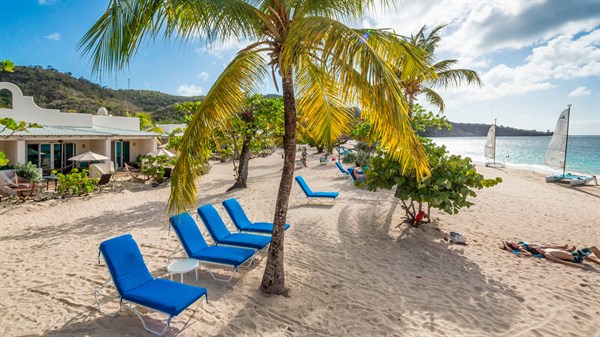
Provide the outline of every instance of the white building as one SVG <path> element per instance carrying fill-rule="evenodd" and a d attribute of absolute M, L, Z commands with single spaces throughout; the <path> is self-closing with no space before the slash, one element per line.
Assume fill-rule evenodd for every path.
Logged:
<path fill-rule="evenodd" d="M 46 173 L 73 164 L 67 158 L 90 151 L 111 158 L 96 166 L 102 172 L 110 172 L 114 166 L 122 167 L 125 162 L 135 161 L 138 155 L 144 155 L 157 149 L 157 133 L 140 131 L 139 119 L 134 117 L 123 117 L 109 116 L 105 108 L 99 108 L 97 115 L 74 113 L 66 113 L 53 109 L 43 109 L 35 104 L 32 97 L 23 96 L 22 92 L 16 85 L 6 82 L 0 82 L 0 90 L 6 89 L 12 93 L 12 109 L 0 108 L 0 118 L 11 118 L 18 122 L 37 123 L 43 127 L 37 128 L 29 128 L 25 131 L 14 132 L 0 128 L 0 151 L 4 152 L 10 161 L 9 165 L 23 164 L 29 162 L 36 164 Z"/>

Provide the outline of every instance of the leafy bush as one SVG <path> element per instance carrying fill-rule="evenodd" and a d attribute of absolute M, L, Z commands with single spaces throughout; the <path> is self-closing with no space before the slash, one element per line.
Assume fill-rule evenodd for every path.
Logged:
<path fill-rule="evenodd" d="M 0 152 L 0 167 L 6 166 L 8 164 L 9 160 L 8 158 L 7 160 L 5 153 L 1 151 Z"/>
<path fill-rule="evenodd" d="M 41 175 L 39 171 L 38 167 L 30 162 L 26 163 L 28 164 L 21 165 L 17 165 L 15 169 L 15 172 L 18 177 L 25 179 L 32 182 L 40 182 L 42 179 Z"/>
<path fill-rule="evenodd" d="M 436 146 L 431 140 L 423 140 L 423 144 L 429 159 L 431 176 L 419 181 L 413 176 L 405 174 L 400 163 L 383 157 L 372 157 L 370 164 L 371 170 L 366 171 L 366 187 L 370 190 L 381 188 L 392 189 L 395 185 L 396 189 L 395 196 L 401 200 L 406 214 L 406 222 L 417 225 L 417 214 L 423 210 L 423 206 L 427 203 L 427 214 L 430 207 L 439 209 L 449 214 L 456 214 L 463 207 L 469 207 L 474 204 L 467 198 L 476 196 L 475 190 L 493 186 L 501 182 L 502 178 L 487 179 L 477 172 L 469 157 L 463 158 L 457 155 L 449 155 L 444 146 Z"/>
<path fill-rule="evenodd" d="M 157 183 L 163 183 L 165 180 L 164 176 L 166 167 L 171 166 L 174 160 L 173 160 L 166 156 L 162 155 L 156 156 L 152 156 L 148 155 L 142 157 L 141 173 L 148 177 L 152 179 Z"/>
<path fill-rule="evenodd" d="M 346 164 L 353 163 L 357 164 L 359 166 L 364 166 L 368 164 L 370 159 L 370 153 L 360 150 L 356 151 L 353 151 L 343 156 L 342 162 Z"/>
<path fill-rule="evenodd" d="M 75 167 L 70 173 L 66 174 L 59 173 L 55 170 L 51 172 L 58 177 L 58 185 L 56 191 L 61 195 L 79 195 L 92 193 L 95 189 L 98 183 L 98 179 L 90 178 L 86 169 L 80 171 Z"/>

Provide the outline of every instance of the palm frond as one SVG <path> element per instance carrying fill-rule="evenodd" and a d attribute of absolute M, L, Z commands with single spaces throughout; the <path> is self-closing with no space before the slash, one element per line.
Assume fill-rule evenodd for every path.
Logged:
<path fill-rule="evenodd" d="M 421 87 L 421 93 L 425 95 L 427 101 L 438 108 L 440 112 L 444 112 L 445 108 L 445 104 L 441 96 L 436 92 L 429 88 L 425 87 Z"/>
<path fill-rule="evenodd" d="M 395 7 L 395 2 L 387 0 L 380 1 L 372 0 L 306 0 L 301 2 L 297 0 L 298 3 L 295 7 L 294 19 L 310 16 L 319 16 L 332 18 L 338 20 L 356 19 L 361 17 L 370 9 L 374 9 L 377 4 L 382 4 L 383 8 Z"/>
<path fill-rule="evenodd" d="M 462 84 L 475 84 L 481 86 L 482 82 L 477 72 L 473 70 L 465 69 L 449 69 L 438 73 L 438 78 L 432 81 L 432 85 L 440 87 L 458 86 Z"/>
<path fill-rule="evenodd" d="M 341 89 L 335 78 L 328 73 L 323 67 L 312 62 L 310 58 L 304 55 L 300 61 L 296 73 L 297 107 L 300 116 L 299 122 L 306 126 L 310 135 L 317 143 L 325 146 L 330 149 L 340 136 L 344 134 L 348 134 L 353 115 L 353 111 L 340 97 Z"/>
<path fill-rule="evenodd" d="M 190 37 L 202 37 L 201 42 L 209 43 L 219 39 L 226 40 L 232 38 L 252 38 L 262 35 L 262 23 L 267 20 L 265 15 L 256 8 L 241 0 L 111 0 L 106 11 L 79 42 L 78 47 L 85 55 L 89 55 L 94 72 L 102 71 L 111 72 L 115 70 L 124 68 L 136 54 L 141 44 L 148 38 L 153 39 L 162 34 L 166 40 L 173 39 L 182 42 L 194 40 Z"/>
<path fill-rule="evenodd" d="M 227 119 L 233 117 L 246 102 L 246 93 L 256 93 L 267 73 L 267 61 L 263 55 L 252 50 L 246 50 L 235 57 L 216 81 L 186 128 L 181 143 L 181 155 L 174 166 L 171 184 L 171 192 L 168 204 L 169 211 L 174 214 L 182 212 L 195 205 L 197 192 L 196 183 L 202 169 L 210 153 L 209 147 L 209 140 L 214 129 L 222 127 Z"/>
<path fill-rule="evenodd" d="M 295 21 L 288 34 L 288 38 L 283 48 L 280 64 L 282 68 L 293 67 L 298 55 L 314 53 L 319 56 L 324 68 L 334 76 L 341 90 L 341 100 L 349 106 L 355 103 L 359 105 L 364 116 L 371 124 L 374 130 L 382 139 L 382 145 L 386 147 L 393 158 L 401 162 L 407 170 L 413 170 L 419 178 L 428 175 L 428 163 L 422 146 L 415 136 L 408 115 L 408 106 L 394 72 L 393 61 L 405 58 L 413 58 L 413 62 L 407 62 L 404 70 L 408 76 L 416 76 L 427 68 L 419 49 L 414 48 L 407 42 L 402 40 L 396 35 L 380 30 L 367 30 L 353 29 L 335 20 L 319 17 L 307 17 Z"/>

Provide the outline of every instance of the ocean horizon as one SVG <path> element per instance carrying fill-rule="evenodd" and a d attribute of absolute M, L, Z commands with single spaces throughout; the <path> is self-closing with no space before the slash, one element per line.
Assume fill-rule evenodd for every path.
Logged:
<path fill-rule="evenodd" d="M 496 162 L 505 161 L 507 166 L 521 168 L 545 173 L 556 172 L 561 172 L 560 169 L 552 168 L 544 164 L 544 158 L 551 136 L 513 136 L 509 137 L 496 137 Z M 586 173 L 600 175 L 600 135 L 571 135 L 568 140 L 567 163 L 566 171 L 574 173 Z M 464 157 L 470 157 L 475 163 L 484 163 L 488 161 L 484 155 L 484 148 L 486 141 L 486 137 L 430 137 L 437 145 L 445 145 L 450 153 L 460 155 Z"/>

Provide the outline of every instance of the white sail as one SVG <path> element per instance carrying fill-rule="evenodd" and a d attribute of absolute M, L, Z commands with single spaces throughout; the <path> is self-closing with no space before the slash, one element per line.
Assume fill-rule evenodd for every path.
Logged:
<path fill-rule="evenodd" d="M 488 131 L 487 138 L 484 150 L 485 157 L 490 159 L 495 160 L 496 135 L 496 126 L 492 124 Z"/>
<path fill-rule="evenodd" d="M 552 137 L 546 152 L 545 159 L 545 164 L 549 166 L 564 169 L 565 167 L 567 143 L 569 118 L 570 108 L 566 108 L 560 115 L 558 120 Z"/>

